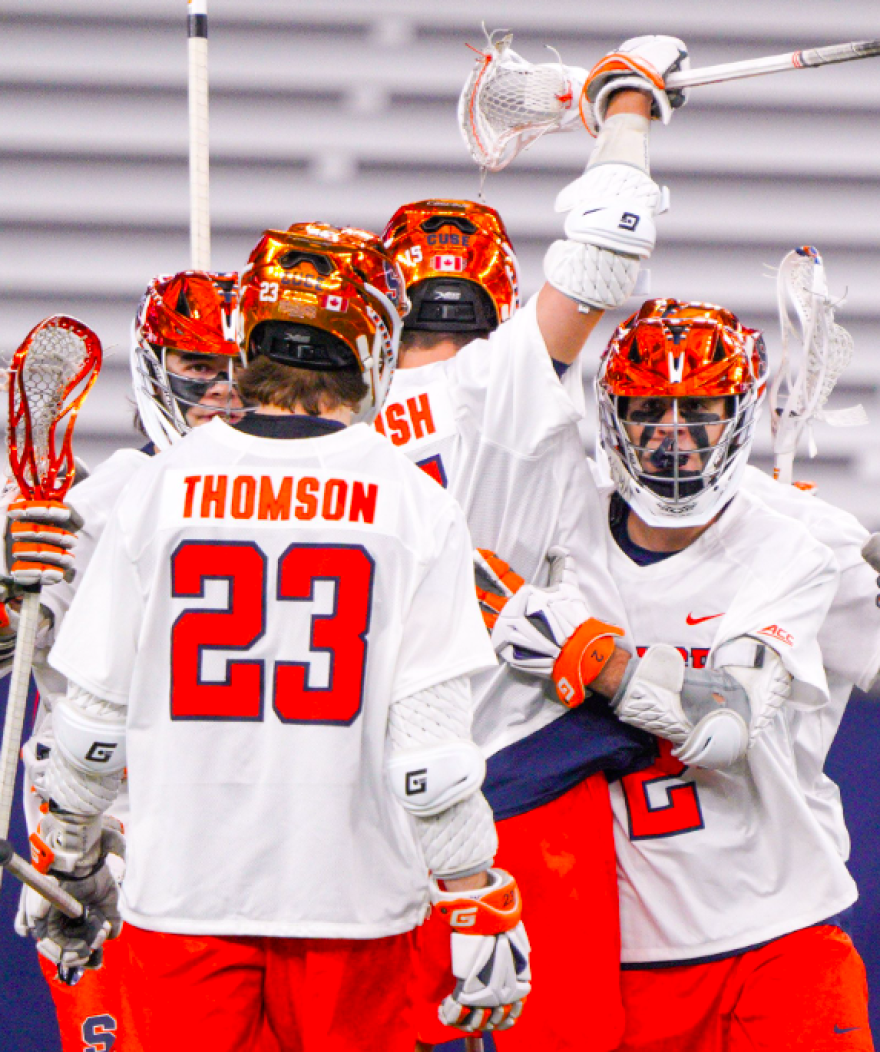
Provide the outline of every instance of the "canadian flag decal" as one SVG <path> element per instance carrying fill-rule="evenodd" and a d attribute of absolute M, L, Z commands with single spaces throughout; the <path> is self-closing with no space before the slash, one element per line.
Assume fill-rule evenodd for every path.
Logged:
<path fill-rule="evenodd" d="M 464 256 L 456 254 L 442 254 L 431 257 L 431 269 L 440 272 L 462 272 L 465 267 L 465 260 Z"/>
<path fill-rule="evenodd" d="M 322 298 L 321 304 L 327 310 L 337 312 L 346 312 L 348 305 L 348 300 L 342 296 L 336 295 L 327 295 Z"/>

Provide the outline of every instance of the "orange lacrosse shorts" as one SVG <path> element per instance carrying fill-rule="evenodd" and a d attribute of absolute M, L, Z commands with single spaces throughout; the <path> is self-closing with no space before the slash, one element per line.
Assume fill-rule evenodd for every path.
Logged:
<path fill-rule="evenodd" d="M 412 1052 L 416 1039 L 408 981 L 413 967 L 415 939 L 412 932 L 375 940 L 191 936 L 148 931 L 128 925 L 130 995 L 135 1024 L 146 1052 L 173 1048 L 178 1052 L 262 1052 L 271 1047 L 284 1052 Z M 267 1042 L 266 1028 L 274 1035 L 271 1045 Z"/>
<path fill-rule="evenodd" d="M 517 1023 L 510 1029 L 492 1034 L 499 1052 L 609 1052 L 617 1047 L 623 1028 L 619 966 L 620 954 L 619 911 L 611 806 L 605 776 L 598 772 L 559 797 L 531 811 L 498 822 L 499 848 L 495 865 L 510 871 L 520 886 L 523 903 L 522 918 L 532 947 L 531 962 L 534 988 Z M 454 987 L 450 961 L 450 930 L 435 912 L 417 933 L 421 967 L 416 982 L 417 1023 L 420 1040 L 437 1044 L 461 1038 L 462 1032 L 439 1024 L 436 1007 Z"/>
<path fill-rule="evenodd" d="M 714 962 L 666 968 L 624 970 L 621 978 L 627 1026 L 619 1052 L 762 1052 L 870 1052 L 873 1048 L 868 1013 L 865 968 L 849 937 L 836 926 L 823 925 L 796 931 L 755 950 Z"/>
<path fill-rule="evenodd" d="M 122 1052 L 145 1052 L 136 1034 L 129 1005 L 133 995 L 126 981 L 127 950 L 124 943 L 129 930 L 126 926 L 119 938 L 105 943 L 103 949 L 103 963 L 100 969 L 85 971 L 80 981 L 72 987 L 57 980 L 57 966 L 39 954 L 38 959 L 41 970 L 47 981 L 56 1012 L 63 1052 Z"/>

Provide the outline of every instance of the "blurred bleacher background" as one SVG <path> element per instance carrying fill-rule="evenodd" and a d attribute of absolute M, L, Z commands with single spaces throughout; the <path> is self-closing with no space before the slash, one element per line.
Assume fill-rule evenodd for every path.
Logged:
<path fill-rule="evenodd" d="M 263 228 L 316 218 L 380 229 L 398 204 L 425 196 L 477 196 L 480 180 L 458 136 L 454 102 L 474 58 L 464 44 L 483 45 L 482 24 L 514 30 L 514 46 L 533 62 L 550 60 L 549 43 L 571 64 L 588 66 L 629 35 L 659 31 L 683 36 L 698 66 L 880 36 L 879 0 L 620 0 L 604 5 L 558 0 L 210 0 L 211 162 L 214 268 L 238 269 Z M 120 445 L 142 444 L 132 425 L 127 356 L 129 322 L 149 277 L 189 264 L 185 0 L 0 0 L 0 355 L 7 358 L 30 328 L 50 312 L 72 312 L 99 331 L 108 354 L 105 368 L 78 427 L 78 451 L 94 465 Z M 797 472 L 819 482 L 821 495 L 850 509 L 874 530 L 880 528 L 880 270 L 880 59 L 695 89 L 669 128 L 655 127 L 652 145 L 653 174 L 672 188 L 672 211 L 660 220 L 660 245 L 651 264 L 653 293 L 721 302 L 767 332 L 771 355 L 779 349 L 774 282 L 765 276 L 792 246 L 813 242 L 824 252 L 833 293 L 849 295 L 838 317 L 856 337 L 856 357 L 831 404 L 863 403 L 872 423 L 858 430 L 817 428 L 820 457 Z M 876 984 L 880 977 L 880 863 L 876 832 L 880 818 L 876 702 L 861 696 L 851 705 L 828 768 L 842 786 L 854 840 L 853 869 L 864 891 L 852 927 Z M 556 191 L 582 171 L 592 140 L 580 132 L 546 138 L 485 185 L 486 201 L 501 210 L 521 257 L 527 294 L 539 287 L 543 249 L 561 228 L 552 207 Z M 56 1048 L 45 987 L 37 980 L 33 952 L 10 933 L 16 891 L 7 880 L 0 905 L 0 1052 L 48 1052 Z M 766 419 L 755 457 L 763 467 L 771 463 Z M 603 341 L 599 336 L 585 357 L 588 375 Z"/>
<path fill-rule="evenodd" d="M 514 29 L 514 46 L 533 61 L 553 60 L 543 45 L 555 45 L 566 62 L 587 66 L 629 34 L 662 31 L 685 37 L 696 66 L 878 36 L 878 0 L 737 0 L 619 0 L 612 5 L 516 0 L 359 0 L 210 0 L 211 158 L 214 268 L 238 269 L 262 229 L 314 217 L 380 229 L 398 204 L 422 196 L 477 196 L 480 180 L 456 130 L 455 100 L 474 57 L 464 44 L 483 45 L 481 25 Z M 7 356 L 33 324 L 51 312 L 70 311 L 97 329 L 108 351 L 106 369 L 83 414 L 78 449 L 94 465 L 117 446 L 137 444 L 128 394 L 128 326 L 148 278 L 189 264 L 185 0 L 0 0 L 0 221 L 0 352 Z M 652 136 L 653 172 L 672 189 L 672 211 L 660 220 L 660 246 L 651 264 L 653 293 L 722 302 L 767 331 L 771 352 L 778 347 L 774 284 L 765 270 L 796 244 L 816 243 L 826 256 L 832 292 L 849 295 L 838 316 L 856 338 L 856 359 L 835 393 L 833 405 L 865 404 L 872 426 L 856 430 L 819 427 L 820 458 L 798 472 L 819 482 L 822 494 L 854 511 L 872 528 L 880 527 L 880 503 L 873 498 L 880 475 L 880 260 L 875 249 L 880 233 L 880 59 L 693 89 L 688 107 Z M 547 138 L 486 184 L 485 200 L 501 210 L 522 260 L 526 293 L 539 287 L 543 249 L 561 227 L 552 207 L 556 191 L 582 169 L 592 141 L 580 132 Z M 770 465 L 767 421 L 755 457 Z"/>

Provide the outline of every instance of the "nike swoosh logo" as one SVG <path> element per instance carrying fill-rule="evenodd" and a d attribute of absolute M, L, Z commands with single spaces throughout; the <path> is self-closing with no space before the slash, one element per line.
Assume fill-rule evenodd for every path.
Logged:
<path fill-rule="evenodd" d="M 843 1034 L 861 1029 L 860 1027 L 841 1028 L 836 1025 L 835 1024 L 834 1031 L 835 1034 Z"/>
<path fill-rule="evenodd" d="M 696 625 L 709 620 L 724 616 L 724 613 L 714 615 L 710 615 L 703 617 L 695 618 L 690 614 L 687 615 L 686 620 L 686 624 L 692 626 Z"/>

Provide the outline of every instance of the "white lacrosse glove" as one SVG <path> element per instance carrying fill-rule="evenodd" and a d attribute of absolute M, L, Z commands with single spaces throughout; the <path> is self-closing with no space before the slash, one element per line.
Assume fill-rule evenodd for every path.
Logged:
<path fill-rule="evenodd" d="M 599 675 L 615 649 L 614 637 L 625 634 L 619 627 L 592 618 L 577 586 L 574 565 L 566 550 L 552 547 L 547 555 L 552 561 L 550 585 L 546 588 L 524 584 L 501 609 L 492 633 L 493 648 L 505 662 L 518 670 L 553 680 L 561 703 L 572 709 L 585 700 L 587 686 Z"/>
<path fill-rule="evenodd" d="M 9 602 L 0 602 L 0 676 L 11 669 L 15 651 L 20 615 L 18 609 Z M 49 609 L 41 605 L 39 609 L 39 616 L 35 639 L 36 650 L 50 650 L 54 637 L 54 616 Z"/>
<path fill-rule="evenodd" d="M 671 754 L 686 765 L 710 769 L 722 769 L 741 760 L 790 695 L 791 679 L 775 651 L 745 636 L 723 645 L 713 657 L 714 667 L 701 670 L 688 670 L 677 648 L 661 644 L 650 647 L 640 662 L 631 664 L 612 703 L 618 717 L 625 722 L 676 744 Z"/>
<path fill-rule="evenodd" d="M 4 674 L 11 669 L 15 651 L 17 634 L 18 614 L 14 609 L 5 602 L 0 601 L 0 675 Z"/>
<path fill-rule="evenodd" d="M 666 36 L 640 36 L 626 41 L 615 51 L 602 58 L 587 75 L 581 98 L 581 114 L 587 129 L 596 136 L 605 122 L 608 103 L 615 92 L 625 89 L 645 91 L 652 95 L 652 117 L 666 124 L 670 122 L 673 110 L 684 105 L 687 100 L 687 90 L 681 89 L 667 92 L 664 85 L 665 79 L 671 73 L 690 69 L 687 46 L 678 38 Z"/>
<path fill-rule="evenodd" d="M 438 1011 L 441 1022 L 467 1032 L 509 1029 L 516 1021 L 531 990 L 530 945 L 521 919 L 521 900 L 516 880 L 504 870 L 492 868 L 488 872 L 488 887 L 471 891 L 452 892 L 443 890 L 432 881 L 432 901 L 451 928 L 452 971 L 456 979 L 455 990 L 441 1004 Z"/>
<path fill-rule="evenodd" d="M 476 592 L 481 614 L 488 631 L 491 633 L 497 621 L 498 616 L 513 595 L 523 587 L 524 581 L 509 565 L 492 551 L 485 549 L 475 549 L 473 554 L 475 575 Z"/>
<path fill-rule="evenodd" d="M 18 498 L 10 504 L 7 513 L 10 523 L 8 531 L 11 542 L 11 575 L 16 584 L 23 587 L 43 586 L 59 582 L 73 570 L 74 558 L 70 549 L 75 545 L 75 534 L 83 525 L 82 520 L 76 512 L 60 501 Z"/>
<path fill-rule="evenodd" d="M 84 968 L 95 969 L 102 964 L 102 943 L 118 936 L 122 927 L 118 906 L 118 885 L 108 862 L 109 856 L 124 858 L 124 841 L 119 824 L 100 815 L 86 817 L 48 811 L 43 814 L 37 831 L 31 838 L 33 862 L 38 869 L 57 881 L 58 885 L 88 908 L 81 919 L 70 919 L 31 888 L 23 888 L 15 923 L 17 934 L 35 939 L 38 952 L 59 967 L 59 975 L 75 973 Z"/>

